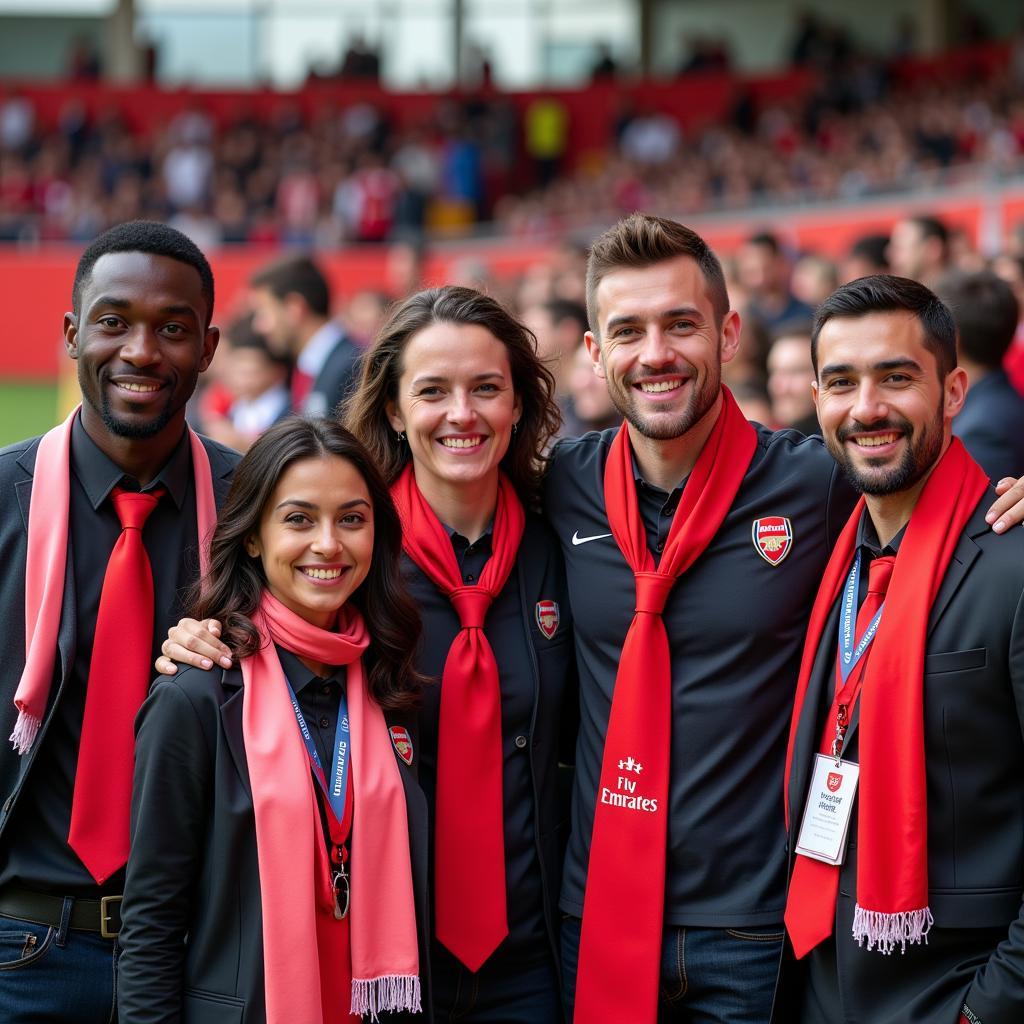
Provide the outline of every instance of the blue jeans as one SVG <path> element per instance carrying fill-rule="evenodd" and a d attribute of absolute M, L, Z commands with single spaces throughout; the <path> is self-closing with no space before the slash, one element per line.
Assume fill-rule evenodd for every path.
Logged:
<path fill-rule="evenodd" d="M 768 927 L 752 926 L 732 929 L 685 927 L 668 927 L 663 936 L 661 959 L 658 1024 L 765 1024 L 769 1021 L 783 944 L 782 924 Z M 561 938 L 563 997 L 567 1020 L 572 1021 L 580 938 L 581 919 L 569 916 L 563 920 Z"/>
<path fill-rule="evenodd" d="M 119 950 L 114 940 L 102 938 L 98 933 L 67 929 L 73 901 L 69 899 L 65 901 L 62 926 L 54 928 L 0 915 L 0 1017 L 4 1024 L 42 1024 L 46 1022 L 71 1022 L 78 1024 L 109 1024 L 116 1021 L 116 969 Z"/>
<path fill-rule="evenodd" d="M 471 972 L 435 943 L 431 952 L 432 996 L 435 1024 L 559 1024 L 561 1017 L 560 993 L 557 975 L 550 956 L 532 965 L 515 966 L 503 963 L 500 952 L 483 964 L 478 972 Z"/>

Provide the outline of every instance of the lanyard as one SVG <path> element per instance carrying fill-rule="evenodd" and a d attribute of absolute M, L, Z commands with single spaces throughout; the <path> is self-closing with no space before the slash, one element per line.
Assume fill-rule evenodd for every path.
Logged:
<path fill-rule="evenodd" d="M 325 799 L 327 815 L 332 841 L 339 846 L 344 844 L 351 826 L 351 808 L 347 799 L 349 786 L 350 733 L 346 694 L 341 695 L 333 750 L 334 754 L 329 784 L 312 737 L 294 692 L 288 682 L 289 694 L 292 706 L 310 761 L 314 776 Z"/>
<path fill-rule="evenodd" d="M 861 554 L 858 550 L 844 589 L 838 631 L 837 682 L 833 708 L 835 719 L 835 735 L 831 750 L 833 756 L 839 761 L 849 723 L 849 715 L 859 696 L 864 673 L 854 671 L 874 639 L 884 610 L 884 602 L 873 617 L 859 640 L 855 642 L 855 626 L 861 565 Z"/>
<path fill-rule="evenodd" d="M 859 549 L 845 586 L 840 616 L 838 640 L 839 653 L 838 660 L 839 670 L 843 683 L 846 684 L 851 674 L 873 640 L 878 628 L 884 608 L 884 601 L 866 628 L 859 641 L 855 642 L 854 632 L 856 619 L 861 563 L 861 554 Z"/>

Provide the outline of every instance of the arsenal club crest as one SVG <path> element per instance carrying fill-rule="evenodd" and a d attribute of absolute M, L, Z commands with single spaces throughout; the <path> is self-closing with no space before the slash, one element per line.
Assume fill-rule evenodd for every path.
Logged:
<path fill-rule="evenodd" d="M 843 776 L 841 774 L 834 772 L 830 772 L 827 776 L 826 783 L 830 792 L 834 793 L 838 791 L 842 783 Z"/>
<path fill-rule="evenodd" d="M 390 726 L 389 731 L 393 745 L 397 753 L 404 763 L 411 766 L 413 761 L 413 745 L 407 729 L 400 726 Z"/>
<path fill-rule="evenodd" d="M 559 607 L 556 602 L 549 600 L 542 600 L 537 602 L 535 610 L 536 621 L 539 629 L 548 640 L 552 639 L 557 631 L 559 623 Z"/>
<path fill-rule="evenodd" d="M 780 564 L 790 552 L 793 542 L 792 527 L 789 518 L 778 516 L 771 516 L 753 520 L 752 528 L 752 538 L 755 549 L 768 563 L 774 566 Z"/>

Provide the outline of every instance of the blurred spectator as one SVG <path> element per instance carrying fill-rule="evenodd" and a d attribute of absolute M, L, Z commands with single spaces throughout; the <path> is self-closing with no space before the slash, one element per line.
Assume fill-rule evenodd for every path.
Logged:
<path fill-rule="evenodd" d="M 345 396 L 356 375 L 361 352 L 341 326 L 330 319 L 330 295 L 328 282 L 319 267 L 308 256 L 289 256 L 259 271 L 250 282 L 253 327 L 265 336 L 273 351 L 291 357 L 295 363 L 292 379 L 292 406 L 307 416 L 329 416 Z"/>
<path fill-rule="evenodd" d="M 352 81 L 366 81 L 375 82 L 379 80 L 381 59 L 379 52 L 371 47 L 361 35 L 355 35 L 345 53 L 342 59 L 339 75 L 343 80 Z"/>
<path fill-rule="evenodd" d="M 101 74 L 101 65 L 99 56 L 94 41 L 90 38 L 81 36 L 74 39 L 68 58 L 68 77 L 73 81 L 95 81 L 99 79 Z"/>
<path fill-rule="evenodd" d="M 762 232 L 749 237 L 737 253 L 737 273 L 739 282 L 747 294 L 749 312 L 771 331 L 785 322 L 800 318 L 808 319 L 813 316 L 813 308 L 795 297 L 790 289 L 790 270 L 789 263 L 775 235 L 769 232 Z"/>
<path fill-rule="evenodd" d="M 597 376 L 594 363 L 589 354 L 586 345 L 581 343 L 572 355 L 571 370 L 568 378 L 569 392 L 571 399 L 571 423 L 579 433 L 603 430 L 621 423 L 621 417 L 611 400 L 605 379 Z M 566 426 L 562 436 L 572 436 Z"/>
<path fill-rule="evenodd" d="M 839 284 L 844 284 L 862 277 L 890 272 L 887 255 L 889 244 L 889 236 L 882 234 L 871 234 L 860 237 L 854 242 L 842 263 L 839 276 Z"/>
<path fill-rule="evenodd" d="M 586 308 L 581 304 L 563 299 L 552 299 L 546 303 L 523 310 L 522 320 L 537 338 L 537 353 L 555 378 L 556 389 L 555 396 L 563 414 L 563 427 L 560 436 L 576 436 L 580 431 L 572 421 L 572 412 L 570 400 L 570 378 L 573 371 L 573 358 L 588 328 Z"/>
<path fill-rule="evenodd" d="M 942 221 L 931 215 L 917 215 L 898 221 L 892 230 L 887 256 L 893 274 L 913 279 L 932 287 L 950 267 L 949 233 Z"/>
<path fill-rule="evenodd" d="M 563 103 L 552 97 L 543 97 L 531 101 L 526 108 L 524 119 L 526 153 L 533 163 L 537 182 L 543 186 L 553 181 L 559 174 L 562 160 L 568 147 L 568 113 Z"/>
<path fill-rule="evenodd" d="M 970 452 L 994 482 L 1006 476 L 1019 476 L 1024 468 L 1024 398 L 1011 386 L 1002 364 L 1016 331 L 1020 311 L 1011 287 L 996 274 L 987 271 L 975 273 L 954 272 L 937 283 L 936 292 L 952 311 L 957 327 L 959 364 L 967 371 L 969 388 L 962 411 L 953 421 L 953 432 L 962 439 Z"/>
<path fill-rule="evenodd" d="M 993 271 L 1011 286 L 1018 303 L 1019 315 L 1017 328 L 1014 340 L 1004 360 L 1004 366 L 1011 382 L 1019 393 L 1024 394 L 1024 256 L 1005 253 L 995 259 L 992 266 Z"/>
<path fill-rule="evenodd" d="M 246 317 L 228 326 L 218 359 L 221 364 L 219 380 L 230 396 L 230 403 L 219 417 L 209 405 L 203 408 L 203 430 L 208 436 L 239 451 L 245 451 L 264 431 L 289 414 L 291 410 L 290 394 L 287 385 L 290 362 L 288 358 L 271 350 L 264 337 L 252 329 L 252 317 Z"/>
<path fill-rule="evenodd" d="M 812 309 L 816 309 L 838 286 L 838 271 L 834 262 L 816 253 L 802 253 L 794 264 L 791 277 L 791 286 L 794 297 Z"/>
<path fill-rule="evenodd" d="M 30 99 L 16 90 L 10 90 L 5 94 L 0 106 L 0 152 L 19 153 L 27 149 L 33 137 L 35 126 L 35 109 Z"/>
<path fill-rule="evenodd" d="M 771 402 L 771 422 L 773 426 L 793 428 L 805 434 L 821 434 L 813 400 L 811 386 L 814 376 L 811 360 L 811 321 L 790 323 L 779 328 L 767 356 L 767 389 Z"/>
<path fill-rule="evenodd" d="M 591 82 L 607 81 L 615 78 L 618 72 L 618 66 L 607 43 L 602 42 L 598 46 L 596 57 L 590 73 Z"/>
<path fill-rule="evenodd" d="M 771 419 L 772 415 L 770 401 L 762 386 L 752 381 L 742 381 L 731 386 L 732 393 L 745 419 L 771 427 Z"/>

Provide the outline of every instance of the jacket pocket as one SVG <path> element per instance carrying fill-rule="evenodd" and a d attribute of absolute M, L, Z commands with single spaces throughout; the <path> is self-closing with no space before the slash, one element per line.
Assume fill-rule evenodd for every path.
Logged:
<path fill-rule="evenodd" d="M 925 659 L 924 671 L 926 675 L 954 672 L 982 668 L 987 665 L 987 648 L 976 648 L 967 650 L 930 654 Z"/>
<path fill-rule="evenodd" d="M 195 989 L 185 989 L 183 995 L 183 1024 L 242 1024 L 244 1018 L 245 1000 L 218 993 Z"/>

